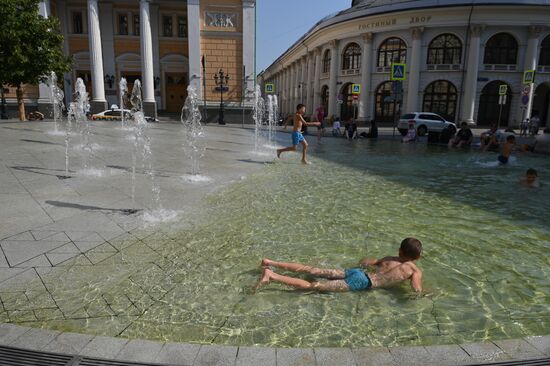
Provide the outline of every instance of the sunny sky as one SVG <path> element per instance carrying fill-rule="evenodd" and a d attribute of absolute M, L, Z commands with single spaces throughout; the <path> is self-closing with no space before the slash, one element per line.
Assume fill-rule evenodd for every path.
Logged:
<path fill-rule="evenodd" d="M 351 0 L 257 0 L 257 74 L 266 68 L 278 57 L 292 45 L 295 41 L 312 27 L 317 21 L 326 16 L 337 11 L 349 8 L 351 4 Z"/>

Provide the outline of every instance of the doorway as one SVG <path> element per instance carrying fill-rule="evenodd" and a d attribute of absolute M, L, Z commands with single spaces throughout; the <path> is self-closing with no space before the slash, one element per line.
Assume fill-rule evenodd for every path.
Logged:
<path fill-rule="evenodd" d="M 540 118 L 541 123 L 540 124 L 541 127 L 550 127 L 550 82 L 546 82 L 539 85 L 535 90 L 532 109 L 532 115 L 538 114 Z"/>
<path fill-rule="evenodd" d="M 170 73 L 166 72 L 165 75 L 166 107 L 166 111 L 175 113 L 180 112 L 185 102 L 187 95 L 186 87 L 187 85 L 187 78 L 185 73 Z"/>

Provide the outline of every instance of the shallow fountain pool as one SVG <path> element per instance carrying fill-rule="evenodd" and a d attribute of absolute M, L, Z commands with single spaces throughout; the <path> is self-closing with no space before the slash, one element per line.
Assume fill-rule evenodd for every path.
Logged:
<path fill-rule="evenodd" d="M 5 314 L 3 321 L 68 331 L 183 342 L 298 347 L 438 344 L 508 338 L 550 333 L 550 257 L 550 182 L 550 162 L 547 156 L 519 155 L 510 166 L 496 167 L 496 154 L 454 151 L 445 148 L 384 142 L 356 142 L 334 141 L 316 148 L 311 157 L 312 166 L 301 166 L 298 154 L 290 154 L 256 174 L 207 199 L 202 210 L 178 224 L 137 232 L 132 236 L 86 254 L 96 265 L 86 265 L 80 257 L 42 277 L 49 292 L 41 291 L 41 284 L 31 284 L 24 295 L 0 293 L 4 304 L 17 303 L 20 310 Z M 424 272 L 424 286 L 430 296 L 415 297 L 407 284 L 392 289 L 340 294 L 303 293 L 274 283 L 253 295 L 250 290 L 260 276 L 259 264 L 262 257 L 329 267 L 351 268 L 364 256 L 377 257 L 396 254 L 401 239 L 412 235 L 424 242 L 424 258 L 417 262 Z M 529 166 L 538 169 L 544 185 L 539 189 L 523 189 L 517 182 Z M 27 311 L 33 311 L 39 322 L 24 317 Z"/>

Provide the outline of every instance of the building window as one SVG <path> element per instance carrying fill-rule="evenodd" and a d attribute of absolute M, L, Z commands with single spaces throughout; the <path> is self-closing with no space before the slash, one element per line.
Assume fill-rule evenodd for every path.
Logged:
<path fill-rule="evenodd" d="M 322 72 L 324 73 L 328 73 L 330 72 L 331 56 L 331 52 L 330 50 L 326 50 L 324 54 L 323 61 L 323 65 Z"/>
<path fill-rule="evenodd" d="M 541 44 L 541 47 L 539 59 L 539 66 L 550 66 L 550 36 L 547 36 L 543 41 Z"/>
<path fill-rule="evenodd" d="M 325 111 L 328 111 L 329 92 L 329 87 L 325 85 L 325 86 L 322 87 L 321 94 L 321 105 L 323 105 Z"/>
<path fill-rule="evenodd" d="M 128 15 L 126 14 L 119 14 L 118 17 L 118 34 L 121 35 L 128 35 Z"/>
<path fill-rule="evenodd" d="M 452 83 L 444 80 L 439 80 L 429 84 L 424 91 L 423 107 L 422 111 L 430 112 L 438 114 L 449 121 L 454 121 L 456 112 L 457 100 L 457 89 Z"/>
<path fill-rule="evenodd" d="M 352 83 L 348 83 L 342 88 L 341 93 L 343 97 L 343 102 L 340 108 L 340 118 L 344 121 L 346 121 L 357 116 L 357 106 L 353 104 Z"/>
<path fill-rule="evenodd" d="M 508 85 L 506 103 L 502 106 L 502 110 L 500 124 L 502 126 L 508 126 L 508 122 L 510 117 L 510 112 L 512 93 L 510 86 L 505 82 L 497 80 L 488 83 L 482 90 L 479 100 L 479 106 L 477 120 L 477 125 L 488 125 L 497 124 L 500 111 L 499 98 L 500 100 L 499 90 L 500 86 L 504 84 Z"/>
<path fill-rule="evenodd" d="M 134 14 L 133 17 L 133 35 L 135 36 L 139 36 L 140 34 L 140 17 L 138 14 Z"/>
<path fill-rule="evenodd" d="M 392 90 L 392 81 L 387 81 L 382 83 L 377 87 L 375 97 L 375 120 L 378 122 L 389 122 L 393 123 L 395 118 L 396 110 L 396 105 L 395 98 L 391 98 Z"/>
<path fill-rule="evenodd" d="M 181 38 L 187 38 L 187 20 L 185 16 L 178 16 L 178 37 Z"/>
<path fill-rule="evenodd" d="M 343 55 L 343 59 L 342 70 L 356 69 L 360 68 L 361 56 L 361 48 L 355 43 L 350 43 L 345 49 Z"/>
<path fill-rule="evenodd" d="M 389 38 L 382 43 L 379 49 L 378 54 L 378 59 L 377 66 L 382 67 L 391 66 L 392 62 L 405 63 L 406 61 L 406 54 L 407 50 L 405 42 L 399 38 L 393 37 L 394 38 Z"/>
<path fill-rule="evenodd" d="M 488 40 L 485 47 L 484 64 L 505 64 L 507 65 L 516 64 L 517 58 L 518 45 L 517 42 L 513 36 L 507 33 L 498 33 Z"/>
<path fill-rule="evenodd" d="M 449 34 L 442 34 L 433 39 L 430 43 L 428 50 L 428 57 L 427 64 L 460 64 L 461 62 L 462 43 L 455 35 Z"/>
<path fill-rule="evenodd" d="M 172 37 L 173 35 L 172 16 L 163 16 L 163 36 L 166 37 Z"/>
<path fill-rule="evenodd" d="M 83 34 L 83 16 L 82 12 L 78 11 L 79 12 L 74 12 L 72 13 L 73 27 L 73 33 L 76 34 Z"/>

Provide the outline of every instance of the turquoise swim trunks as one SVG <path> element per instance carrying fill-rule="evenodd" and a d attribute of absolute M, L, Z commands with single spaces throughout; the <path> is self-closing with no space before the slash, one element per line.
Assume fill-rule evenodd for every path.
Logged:
<path fill-rule="evenodd" d="M 371 287 L 372 283 L 367 275 L 362 269 L 358 268 L 354 268 L 350 269 L 345 269 L 345 278 L 344 280 L 349 287 L 350 291 L 358 291 L 365 290 Z"/>
<path fill-rule="evenodd" d="M 305 140 L 305 139 L 302 134 L 302 133 L 298 131 L 294 131 L 293 133 L 292 131 L 292 137 L 293 145 L 298 145 L 300 142 Z"/>

